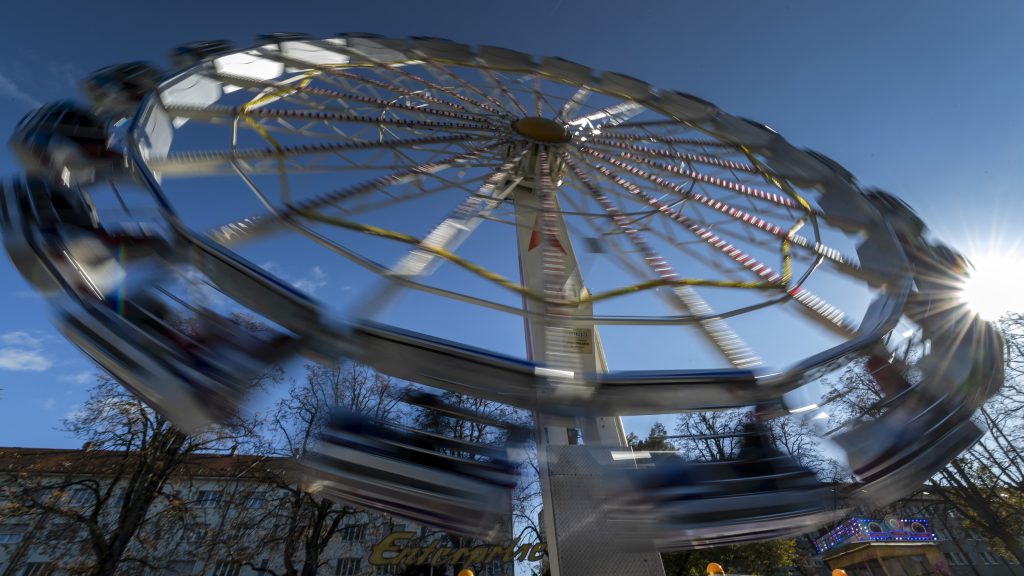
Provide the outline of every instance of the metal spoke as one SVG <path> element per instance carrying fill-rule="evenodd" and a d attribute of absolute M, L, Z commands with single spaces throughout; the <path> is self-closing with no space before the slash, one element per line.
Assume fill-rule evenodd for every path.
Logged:
<path fill-rule="evenodd" d="M 644 238 L 639 230 L 630 224 L 629 220 L 610 200 L 603 192 L 594 185 L 578 165 L 564 151 L 560 157 L 570 168 L 577 180 L 587 191 L 607 212 L 610 219 L 624 232 L 626 236 L 643 255 L 646 263 L 653 273 L 666 280 L 674 280 L 679 277 L 670 264 L 656 252 Z M 708 319 L 698 323 L 705 333 L 732 365 L 738 368 L 750 368 L 761 364 L 761 360 L 737 334 L 722 319 Z M 705 316 L 713 313 L 712 309 L 703 298 L 698 295 L 692 287 L 680 285 L 670 287 L 676 298 L 676 303 L 688 314 Z"/>
<path fill-rule="evenodd" d="M 621 158 L 636 161 L 651 167 L 676 175 L 769 202 L 790 208 L 799 208 L 798 204 L 792 200 L 781 195 L 754 188 L 732 181 L 708 175 L 695 171 L 659 163 L 632 152 L 625 150 L 619 153 Z M 607 162 L 613 163 L 633 173 L 633 168 L 643 173 L 643 177 L 650 179 L 657 177 L 630 166 L 622 160 L 611 156 L 587 146 L 585 151 Z M 708 198 L 696 193 L 692 193 L 691 197 L 703 202 L 700 198 Z"/>
<path fill-rule="evenodd" d="M 728 215 L 734 219 L 776 236 L 803 248 L 811 250 L 828 260 L 852 271 L 858 271 L 859 267 L 854 260 L 835 249 L 818 242 L 813 243 L 806 238 L 744 211 L 732 207 L 726 203 L 685 189 L 680 185 L 645 171 L 630 164 L 592 149 L 584 147 L 584 151 L 597 158 L 623 169 L 632 174 L 648 180 L 661 187 L 696 201 L 713 209 Z M 722 182 L 722 187 L 763 199 L 778 203 L 771 196 L 778 196 L 717 178 L 708 177 L 715 183 Z M 815 216 L 820 215 L 812 211 L 811 214 Z M 670 167 L 664 167 L 668 172 Z"/>
<path fill-rule="evenodd" d="M 431 189 L 419 188 L 415 191 L 407 192 L 399 196 L 388 195 L 381 199 L 356 205 L 333 208 L 349 217 L 382 209 L 396 206 L 402 203 L 423 198 L 429 196 L 437 195 L 455 189 L 466 190 L 465 183 L 456 184 L 435 174 L 433 178 L 447 185 Z M 482 178 L 474 178 L 469 182 L 474 182 Z"/>
<path fill-rule="evenodd" d="M 351 186 L 288 206 L 272 218 L 258 217 L 245 218 L 218 227 L 210 233 L 219 243 L 226 244 L 254 237 L 273 230 L 280 226 L 284 220 L 290 220 L 304 212 L 311 211 L 388 187 L 410 182 L 422 176 L 432 174 L 478 157 L 488 151 L 500 147 L 504 141 L 484 145 L 462 153 L 410 167 L 404 170 L 359 183 Z"/>
<path fill-rule="evenodd" d="M 424 101 L 432 104 L 456 108 L 470 114 L 475 114 L 474 111 L 460 104 L 439 98 L 437 98 L 425 93 L 421 90 L 414 90 L 390 83 L 374 78 L 359 75 L 349 72 L 327 68 L 323 70 L 326 75 L 349 80 L 370 85 L 403 95 L 408 98 L 412 98 Z"/>
<path fill-rule="evenodd" d="M 410 72 L 400 67 L 392 66 L 384 66 L 382 68 L 412 80 L 471 106 L 497 114 L 502 116 L 502 111 L 451 90 Z"/>
<path fill-rule="evenodd" d="M 223 168 L 231 169 L 230 160 L 248 161 L 334 153 L 346 151 L 420 146 L 430 144 L 463 142 L 473 138 L 469 136 L 459 135 L 449 135 L 399 140 L 323 143 L 241 150 L 182 152 L 172 154 L 164 158 L 150 160 L 150 167 L 166 176 L 171 176 L 185 174 L 210 173 Z M 246 172 L 253 173 L 260 173 L 250 167 Z"/>
<path fill-rule="evenodd" d="M 208 107 L 171 106 L 166 109 L 171 116 L 209 122 L 232 120 L 240 117 L 261 118 L 295 118 L 314 121 L 344 122 L 424 128 L 438 130 L 490 132 L 494 129 L 484 124 L 456 123 L 376 117 L 334 112 L 327 112 L 296 110 L 259 108 L 245 109 L 241 107 L 213 106 Z"/>
<path fill-rule="evenodd" d="M 590 89 L 586 87 L 582 87 L 576 91 L 570 99 L 566 101 L 562 108 L 557 115 L 555 119 L 560 120 L 570 116 L 575 113 L 585 101 L 591 93 Z"/>
<path fill-rule="evenodd" d="M 756 274 L 765 281 L 787 289 L 787 293 L 796 301 L 825 321 L 827 326 L 833 329 L 837 328 L 847 335 L 851 334 L 857 329 L 846 320 L 846 313 L 799 286 L 790 288 L 786 285 L 788 278 L 752 257 L 733 245 L 722 239 L 706 228 L 692 221 L 681 213 L 647 194 L 638 186 L 618 176 L 604 166 L 597 166 L 597 171 L 620 187 L 649 205 L 658 209 L 662 214 L 684 226 L 690 232 L 709 245 L 717 249 L 745 269 Z"/>
<path fill-rule="evenodd" d="M 525 150 L 499 166 L 486 180 L 476 193 L 470 195 L 459 204 L 452 213 L 436 226 L 422 240 L 419 247 L 409 251 L 387 272 L 386 277 L 414 278 L 430 275 L 445 261 L 440 255 L 454 252 L 491 213 L 502 203 L 523 178 L 517 178 L 505 183 L 510 172 L 520 161 L 525 154 Z M 356 307 L 366 317 L 372 317 L 397 294 L 398 285 L 392 282 L 385 288 L 374 292 L 369 301 Z M 504 186 L 497 188 L 504 182 Z"/>
<path fill-rule="evenodd" d="M 636 122 L 624 122 L 607 126 L 608 129 L 639 128 L 644 128 L 652 126 L 669 126 L 680 127 L 680 121 L 673 119 L 661 119 L 659 120 L 651 120 Z"/>
<path fill-rule="evenodd" d="M 525 151 L 503 164 L 489 176 L 483 186 L 474 194 L 468 197 L 444 220 L 425 236 L 421 244 L 439 250 L 451 252 L 458 248 L 487 216 L 504 201 L 516 184 L 516 181 L 501 188 L 497 187 L 506 179 L 511 169 L 520 161 Z M 400 260 L 391 270 L 392 274 L 402 276 L 430 275 L 441 262 L 436 254 L 413 250 Z"/>
<path fill-rule="evenodd" d="M 668 136 L 657 136 L 650 134 L 633 134 L 629 133 L 625 134 L 610 133 L 602 131 L 601 136 L 606 139 L 623 140 L 640 140 L 668 144 L 673 144 L 695 146 L 710 148 L 725 148 L 736 149 L 735 145 L 730 143 L 709 139 L 687 138 Z"/>
<path fill-rule="evenodd" d="M 473 123 L 488 123 L 492 120 L 489 116 L 425 107 L 419 107 L 362 95 L 306 85 L 286 85 L 220 74 L 216 74 L 211 77 L 223 82 L 249 88 L 272 89 L 338 100 L 348 100 L 372 105 L 378 108 L 393 110 L 402 110 L 419 114 L 440 116 Z M 284 97 L 285 93 L 277 96 Z"/>
<path fill-rule="evenodd" d="M 508 112 L 502 104 L 491 96 L 485 93 L 475 86 L 467 82 L 459 76 L 453 73 L 441 64 L 435 63 L 430 63 L 429 66 L 435 70 L 439 70 L 447 76 L 457 82 L 471 92 L 483 98 L 496 107 L 494 108 L 479 102 L 476 104 L 481 108 L 499 115 L 507 116 Z"/>
<path fill-rule="evenodd" d="M 755 166 L 739 162 L 723 159 L 713 156 L 680 152 L 673 150 L 652 148 L 618 141 L 597 136 L 592 136 L 587 141 L 589 145 L 597 144 L 612 147 L 618 150 L 627 150 L 637 153 L 681 160 L 686 162 L 704 164 L 734 170 L 758 174 L 759 172 Z M 797 207 L 790 199 L 782 198 L 787 202 L 791 203 L 793 207 Z"/>
<path fill-rule="evenodd" d="M 501 80 L 499 75 L 493 71 L 484 69 L 482 71 L 486 78 L 490 79 L 499 89 L 501 92 L 523 116 L 527 116 L 528 114 L 525 108 Z"/>
<path fill-rule="evenodd" d="M 532 84 L 534 100 L 534 115 L 540 118 L 543 114 L 542 105 L 543 100 L 544 100 L 541 89 L 541 80 L 539 76 L 534 76 Z"/>
<path fill-rule="evenodd" d="M 615 105 L 609 106 L 598 111 L 584 116 L 571 119 L 566 123 L 572 126 L 584 126 L 592 128 L 594 123 L 607 118 L 609 121 L 599 126 L 613 126 L 625 121 L 634 116 L 646 110 L 641 104 L 631 101 L 627 101 Z"/>

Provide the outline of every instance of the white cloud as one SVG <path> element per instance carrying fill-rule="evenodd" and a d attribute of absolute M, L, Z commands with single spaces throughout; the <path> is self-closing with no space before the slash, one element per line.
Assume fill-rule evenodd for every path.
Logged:
<path fill-rule="evenodd" d="M 64 418 L 69 420 L 74 419 L 84 414 L 81 408 L 80 404 L 74 404 L 69 411 L 64 414 Z"/>
<path fill-rule="evenodd" d="M 23 331 L 15 331 L 2 334 L 0 334 L 0 345 L 33 348 L 38 348 L 42 345 L 40 340 Z"/>
<path fill-rule="evenodd" d="M 23 90 L 13 81 L 5 75 L 0 74 L 0 96 L 19 101 L 34 108 L 41 106 L 41 102 L 34 97 Z"/>
<path fill-rule="evenodd" d="M 52 361 L 42 352 L 42 341 L 26 332 L 17 331 L 0 334 L 0 369 L 16 371 L 47 371 L 52 365 Z"/>
<path fill-rule="evenodd" d="M 291 275 L 283 271 L 281 267 L 274 261 L 266 261 L 260 266 L 266 271 L 289 283 L 297 289 L 304 292 L 309 295 L 313 295 L 318 289 L 322 288 L 328 284 L 326 275 L 320 266 L 314 266 L 306 276 L 295 278 Z"/>
<path fill-rule="evenodd" d="M 42 296 L 38 293 L 33 291 L 23 290 L 25 291 L 18 291 L 14 293 L 14 297 L 25 299 L 42 300 Z"/>
<path fill-rule="evenodd" d="M 187 301 L 194 305 L 201 306 L 222 313 L 226 313 L 232 308 L 233 304 L 229 298 L 219 291 L 197 270 L 190 268 L 185 271 L 181 287 L 185 292 Z"/>
<path fill-rule="evenodd" d="M 291 282 L 296 288 L 312 296 L 318 289 L 327 286 L 326 275 L 319 266 L 314 266 L 309 275 Z"/>
<path fill-rule="evenodd" d="M 95 378 L 95 373 L 91 371 L 82 371 L 77 373 L 65 375 L 61 377 L 62 381 L 81 386 L 91 383 Z"/>
<path fill-rule="evenodd" d="M 43 371 L 47 370 L 52 366 L 52 362 L 47 358 L 38 350 L 32 350 L 2 347 L 0 350 L 0 369 L 16 371 Z"/>

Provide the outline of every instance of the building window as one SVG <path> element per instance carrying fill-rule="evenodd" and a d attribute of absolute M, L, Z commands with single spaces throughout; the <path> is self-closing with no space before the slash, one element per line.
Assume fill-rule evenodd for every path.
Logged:
<path fill-rule="evenodd" d="M 983 551 L 982 554 L 983 560 L 986 564 L 993 565 L 1000 564 L 999 560 L 992 552 L 988 551 Z"/>
<path fill-rule="evenodd" d="M 39 487 L 32 490 L 31 498 L 38 502 L 46 502 L 57 493 L 56 489 L 52 487 Z"/>
<path fill-rule="evenodd" d="M 365 524 L 353 524 L 341 528 L 339 532 L 340 536 L 343 541 L 350 542 L 360 541 L 364 538 L 365 530 Z"/>
<path fill-rule="evenodd" d="M 248 508 L 261 508 L 265 506 L 266 502 L 266 495 L 263 493 L 253 493 L 248 496 L 244 505 Z"/>
<path fill-rule="evenodd" d="M 171 561 L 169 567 L 171 573 L 175 576 L 192 576 L 195 563 L 195 561 L 189 560 L 179 560 L 177 561 Z"/>
<path fill-rule="evenodd" d="M 48 522 L 46 526 L 43 528 L 46 539 L 56 539 L 65 540 L 71 538 L 78 530 L 79 526 L 73 521 L 67 518 L 54 518 Z"/>
<path fill-rule="evenodd" d="M 967 532 L 970 539 L 973 540 L 981 540 L 982 538 L 981 534 L 975 530 L 968 530 Z"/>
<path fill-rule="evenodd" d="M 217 561 L 211 576 L 238 576 L 241 568 L 241 564 L 237 562 L 225 561 Z"/>
<path fill-rule="evenodd" d="M 190 543 L 194 544 L 202 542 L 206 537 L 209 529 L 203 528 L 193 528 L 185 533 L 185 540 Z"/>
<path fill-rule="evenodd" d="M 67 495 L 67 501 L 70 506 L 85 506 L 91 503 L 93 500 L 92 492 L 88 489 L 84 488 L 75 488 Z"/>
<path fill-rule="evenodd" d="M 222 495 L 222 491 L 202 490 L 198 492 L 197 504 L 201 507 L 214 507 L 220 504 Z"/>
<path fill-rule="evenodd" d="M 967 565 L 967 560 L 963 554 L 958 551 L 951 552 L 945 553 L 950 565 Z"/>
<path fill-rule="evenodd" d="M 397 574 L 399 566 L 397 565 L 385 565 L 381 566 L 378 566 L 376 572 L 376 576 L 393 576 Z"/>
<path fill-rule="evenodd" d="M 342 558 L 337 561 L 335 576 L 355 576 L 360 570 L 361 558 Z"/>
<path fill-rule="evenodd" d="M 24 569 L 21 574 L 23 576 L 48 576 L 54 573 L 55 567 L 52 563 L 44 562 L 30 562 L 25 564 Z"/>
<path fill-rule="evenodd" d="M 17 532 L 9 530 L 0 531 L 0 544 L 12 544 L 20 542 L 22 538 L 22 533 L 19 531 Z"/>

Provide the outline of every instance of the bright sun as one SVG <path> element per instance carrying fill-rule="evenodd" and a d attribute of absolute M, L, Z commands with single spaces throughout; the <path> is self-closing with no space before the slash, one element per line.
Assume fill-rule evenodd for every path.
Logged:
<path fill-rule="evenodd" d="M 1024 258 L 1007 256 L 989 256 L 980 258 L 972 258 L 973 270 L 962 288 L 962 299 L 968 306 L 986 320 L 996 320 L 1009 312 L 1024 312 Z"/>

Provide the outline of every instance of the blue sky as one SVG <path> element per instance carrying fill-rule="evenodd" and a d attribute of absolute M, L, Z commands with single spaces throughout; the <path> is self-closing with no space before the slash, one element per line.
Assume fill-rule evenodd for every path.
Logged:
<path fill-rule="evenodd" d="M 304 31 L 321 36 L 344 31 L 367 31 L 393 36 L 426 35 L 563 57 L 597 68 L 625 73 L 659 86 L 696 94 L 732 113 L 767 123 L 796 145 L 816 148 L 847 166 L 862 183 L 892 190 L 916 208 L 937 235 L 977 258 L 988 251 L 1022 248 L 1018 216 L 1024 213 L 1024 112 L 1021 107 L 1020 26 L 1024 20 L 1024 4 L 1008 1 L 967 6 L 959 2 L 628 2 L 561 0 L 542 2 L 264 2 L 257 0 L 237 4 L 182 1 L 149 10 L 134 2 L 106 1 L 101 9 L 74 2 L 36 1 L 5 6 L 0 63 L 0 134 L 8 134 L 20 117 L 40 102 L 78 96 L 75 81 L 96 68 L 121 61 L 148 60 L 163 64 L 171 47 L 190 40 L 224 38 L 244 47 L 258 32 Z M 73 442 L 56 431 L 60 418 L 80 405 L 92 371 L 91 365 L 50 327 L 47 310 L 4 259 L 0 266 L 0 445 L 59 446 Z M 275 261 L 281 274 L 315 289 L 317 295 L 338 294 L 347 284 L 309 262 L 290 267 Z M 0 156 L 0 174 L 13 174 L 17 169 L 5 150 Z"/>

